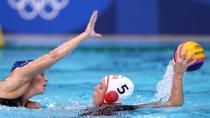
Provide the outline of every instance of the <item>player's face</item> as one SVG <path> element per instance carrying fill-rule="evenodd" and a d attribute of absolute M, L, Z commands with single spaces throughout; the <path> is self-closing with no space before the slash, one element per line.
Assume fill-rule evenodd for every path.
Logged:
<path fill-rule="evenodd" d="M 103 104 L 104 100 L 104 95 L 106 91 L 106 84 L 104 79 L 96 86 L 95 86 L 93 98 L 93 101 L 92 101 L 94 105 L 99 106 L 102 104 Z"/>

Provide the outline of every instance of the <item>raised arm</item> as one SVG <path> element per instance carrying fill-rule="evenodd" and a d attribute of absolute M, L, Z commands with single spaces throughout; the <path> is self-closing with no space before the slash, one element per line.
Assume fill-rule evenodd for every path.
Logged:
<path fill-rule="evenodd" d="M 14 90 L 26 83 L 30 81 L 36 76 L 40 74 L 55 63 L 64 57 L 68 54 L 82 41 L 90 37 L 101 37 L 101 35 L 96 33 L 95 34 L 94 28 L 98 13 L 96 12 L 98 11 L 94 11 L 92 15 L 85 31 L 76 37 L 65 42 L 49 53 L 33 61 L 29 64 L 21 68 L 19 68 L 15 69 L 8 78 L 7 81 L 8 82 L 7 87 L 10 91 Z"/>
<path fill-rule="evenodd" d="M 180 45 L 177 50 L 177 57 L 175 57 L 177 62 L 173 61 L 173 67 L 174 71 L 173 82 L 171 94 L 168 102 L 164 103 L 159 102 L 144 104 L 136 105 L 137 108 L 152 108 L 169 107 L 173 107 L 180 106 L 182 105 L 184 100 L 183 89 L 183 78 L 184 74 L 188 67 L 195 63 L 196 60 L 192 60 L 193 54 L 190 55 L 189 59 L 185 59 L 187 50 L 186 49 L 182 56 L 180 53 L 181 47 Z"/>
<path fill-rule="evenodd" d="M 169 101 L 169 102 L 171 105 L 172 106 L 180 106 L 182 105 L 184 100 L 182 99 L 184 99 L 183 90 L 183 78 L 184 74 L 189 66 L 193 65 L 194 64 L 196 60 L 193 60 L 192 58 L 194 54 L 192 52 L 191 54 L 189 58 L 190 59 L 186 59 L 186 54 L 187 50 L 186 48 L 182 56 L 180 53 L 181 51 L 181 46 L 179 46 L 177 52 L 177 57 L 175 57 L 177 61 L 175 62 L 174 60 L 174 72 L 173 85 L 171 95 Z"/>

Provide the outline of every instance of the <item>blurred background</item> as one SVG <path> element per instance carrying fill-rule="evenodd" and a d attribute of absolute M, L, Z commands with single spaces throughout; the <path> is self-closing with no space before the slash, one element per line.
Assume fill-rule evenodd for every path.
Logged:
<path fill-rule="evenodd" d="M 155 111 L 148 109 L 128 113 L 123 113 L 118 117 L 168 117 L 173 118 L 210 117 L 210 101 L 206 98 L 210 98 L 210 84 L 209 75 L 210 61 L 208 60 L 210 53 L 210 0 L 0 0 L 0 79 L 6 79 L 10 73 L 10 69 L 15 61 L 20 60 L 36 59 L 50 51 L 63 42 L 76 36 L 84 31 L 91 15 L 94 10 L 99 10 L 99 15 L 95 29 L 97 33 L 101 33 L 103 37 L 99 39 L 88 39 L 81 43 L 77 49 L 49 69 L 45 72 L 49 80 L 45 95 L 33 97 L 32 100 L 38 101 L 45 108 L 37 111 L 26 109 L 17 109 L 0 107 L 0 117 L 8 118 L 15 117 L 27 118 L 30 116 L 35 118 L 40 117 L 77 117 L 81 109 L 91 105 L 91 98 L 93 94 L 93 89 L 104 76 L 110 74 L 120 74 L 132 79 L 135 84 L 135 94 L 128 100 L 123 102 L 127 104 L 145 103 L 160 99 L 155 97 L 164 94 L 170 86 L 169 82 L 165 80 L 160 84 L 162 88 L 155 85 L 162 80 L 170 77 L 172 72 L 169 67 L 169 61 L 174 57 L 174 51 L 179 43 L 188 40 L 198 41 L 204 48 L 206 52 L 206 58 L 205 63 L 201 69 L 194 73 L 186 74 L 184 91 L 186 96 L 184 106 L 180 108 L 166 109 Z M 155 91 L 162 91 L 160 95 Z"/>
<path fill-rule="evenodd" d="M 84 31 L 85 28 L 90 16 L 95 9 L 99 10 L 99 16 L 96 25 L 96 31 L 104 35 L 104 39 L 109 39 L 144 40 L 148 41 L 155 40 L 155 41 L 160 40 L 174 41 L 181 40 L 208 40 L 210 32 L 209 28 L 210 26 L 210 0 L 174 0 L 170 1 L 166 0 L 134 0 L 130 1 L 126 0 L 0 0 L 0 16 L 1 36 L 1 40 L 4 39 L 4 44 L 7 46 L 43 46 L 56 45 Z"/>

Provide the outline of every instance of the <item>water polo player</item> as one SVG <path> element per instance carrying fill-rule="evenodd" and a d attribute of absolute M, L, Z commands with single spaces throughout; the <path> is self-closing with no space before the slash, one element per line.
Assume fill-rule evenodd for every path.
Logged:
<path fill-rule="evenodd" d="M 30 108 L 40 108 L 39 104 L 35 102 L 29 101 L 30 98 L 38 94 L 40 94 L 44 92 L 44 87 L 45 87 L 47 83 L 47 79 L 48 78 L 44 77 L 43 72 L 55 63 L 64 57 L 68 54 L 82 41 L 90 37 L 99 37 L 102 35 L 95 33 L 94 28 L 97 17 L 97 11 L 95 11 L 92 15 L 85 31 L 76 37 L 72 39 L 67 41 L 56 48 L 49 53 L 33 61 L 32 60 L 26 61 L 22 61 L 16 62 L 10 74 L 5 80 L 0 82 L 0 104 L 3 105 L 16 107 L 20 106 L 24 106 Z"/>
<path fill-rule="evenodd" d="M 181 106 L 183 103 L 183 85 L 182 87 L 183 82 L 183 78 L 184 74 L 189 66 L 193 65 L 196 61 L 191 58 L 194 56 L 194 52 L 190 54 L 188 59 L 185 58 L 187 50 L 185 49 L 184 53 L 180 54 L 181 46 L 179 46 L 178 49 L 176 57 L 175 56 L 176 61 L 177 62 L 173 61 L 173 67 L 174 73 L 173 78 L 173 82 L 171 94 L 169 99 L 166 103 L 158 102 L 160 101 L 146 104 L 126 105 L 122 105 L 120 104 L 120 100 L 127 98 L 131 95 L 134 89 L 134 87 L 131 81 L 127 78 L 126 77 L 113 75 L 107 76 L 95 87 L 93 99 L 93 104 L 97 107 L 91 109 L 87 109 L 80 115 L 111 115 L 119 111 L 134 110 L 142 108 L 153 108 L 170 107 L 174 107 Z"/>
<path fill-rule="evenodd" d="M 107 105 L 111 105 L 120 101 L 123 99 L 125 99 L 130 96 L 133 92 L 134 88 L 134 86 L 131 80 L 121 75 L 111 75 L 104 77 L 104 78 L 99 85 L 98 84 L 95 88 L 93 99 L 93 104 L 94 104 L 100 107 L 100 106 Z M 104 91 L 101 91 L 102 90 Z"/>

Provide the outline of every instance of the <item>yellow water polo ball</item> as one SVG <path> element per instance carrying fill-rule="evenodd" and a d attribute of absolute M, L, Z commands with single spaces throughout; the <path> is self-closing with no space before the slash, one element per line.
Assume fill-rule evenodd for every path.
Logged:
<path fill-rule="evenodd" d="M 203 47 L 196 42 L 194 41 L 188 41 L 181 44 L 181 50 L 180 48 L 181 53 L 180 53 L 182 56 L 187 48 L 186 57 L 186 59 L 190 59 L 189 58 L 192 52 L 193 54 L 194 52 L 193 58 L 192 56 L 193 61 L 194 59 L 196 60 L 195 64 L 194 64 L 187 68 L 187 71 L 194 71 L 199 69 L 203 64 L 205 60 L 205 52 Z M 176 58 L 175 58 L 177 53 L 175 50 L 174 58 L 176 62 Z"/>

